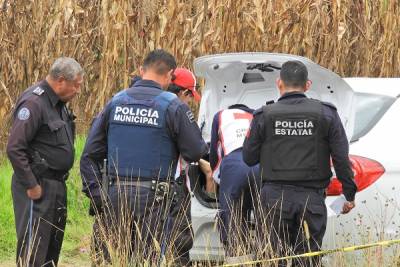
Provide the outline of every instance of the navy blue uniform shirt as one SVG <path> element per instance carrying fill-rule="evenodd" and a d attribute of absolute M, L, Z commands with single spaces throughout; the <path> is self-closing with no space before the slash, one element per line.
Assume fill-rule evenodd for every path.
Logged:
<path fill-rule="evenodd" d="M 110 101 L 93 121 L 80 162 L 80 169 L 82 177 L 83 187 L 83 191 L 89 196 L 100 196 L 99 188 L 101 180 L 101 166 L 105 158 L 107 158 L 107 136 L 110 107 Z M 208 147 L 202 138 L 200 130 L 189 107 L 177 98 L 172 101 L 167 110 L 166 120 L 168 132 L 176 147 L 181 156 L 188 162 L 195 162 L 208 152 Z M 150 80 L 138 80 L 133 84 L 131 88 L 126 89 L 128 94 L 139 100 L 143 100 L 151 98 L 160 94 L 162 90 L 159 84 Z M 132 153 L 140 153 L 140 151 L 132 151 Z"/>
<path fill-rule="evenodd" d="M 353 180 L 353 173 L 348 155 L 349 151 L 349 146 L 345 131 L 335 107 L 331 104 L 325 103 L 323 101 L 323 115 L 328 122 L 329 126 L 328 137 L 331 156 L 337 177 L 343 186 L 343 191 L 345 196 L 348 201 L 353 201 L 357 190 L 357 188 Z M 251 166 L 255 165 L 260 162 L 261 148 L 266 137 L 265 128 L 265 124 L 262 107 L 254 112 L 254 117 L 250 127 L 249 133 L 244 142 L 243 151 L 243 158 L 246 163 Z M 317 188 L 326 188 L 329 184 L 329 180 L 321 180 L 320 183 L 313 181 L 308 182 L 304 181 L 300 181 L 296 184 L 293 182 L 289 183 L 291 184 L 306 187 Z M 280 101 L 285 101 L 285 103 L 296 102 L 296 99 L 303 98 L 307 96 L 300 92 L 291 92 L 285 94 L 277 100 Z"/>
<path fill-rule="evenodd" d="M 13 116 L 13 121 L 9 136 L 7 147 L 7 154 L 14 169 L 15 177 L 26 189 L 35 187 L 38 183 L 38 179 L 32 171 L 31 166 L 32 158 L 35 152 L 39 153 L 40 157 L 46 160 L 51 170 L 55 170 L 67 173 L 72 167 L 74 160 L 74 149 L 75 125 L 73 121 L 75 117 L 60 99 L 45 79 L 24 91 L 17 101 Z"/>

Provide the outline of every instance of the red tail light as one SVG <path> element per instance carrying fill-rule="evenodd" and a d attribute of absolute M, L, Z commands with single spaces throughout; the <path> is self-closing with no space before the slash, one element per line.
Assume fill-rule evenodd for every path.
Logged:
<path fill-rule="evenodd" d="M 358 188 L 358 191 L 361 191 L 366 188 L 372 184 L 381 177 L 381 176 L 385 171 L 384 167 L 378 162 L 364 157 L 358 156 L 350 155 L 350 160 L 352 164 L 352 168 L 354 173 L 354 178 Z M 327 190 L 327 195 L 329 196 L 338 195 L 342 194 L 342 186 L 337 177 L 333 177 L 329 186 Z"/>

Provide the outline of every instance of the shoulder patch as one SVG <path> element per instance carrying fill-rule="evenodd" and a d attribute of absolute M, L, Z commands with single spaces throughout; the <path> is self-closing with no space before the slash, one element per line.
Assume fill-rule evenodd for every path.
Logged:
<path fill-rule="evenodd" d="M 333 104 L 329 102 L 327 102 L 321 101 L 322 104 L 331 108 L 335 110 L 337 110 L 336 106 Z"/>
<path fill-rule="evenodd" d="M 188 118 L 191 124 L 192 123 L 195 121 L 195 117 L 191 110 L 188 110 L 186 113 L 186 115 Z"/>
<path fill-rule="evenodd" d="M 29 119 L 30 115 L 30 110 L 28 108 L 24 107 L 22 107 L 18 112 L 17 117 L 18 119 L 23 121 Z"/>
<path fill-rule="evenodd" d="M 268 101 L 264 104 L 269 105 L 275 103 L 274 100 L 269 100 L 271 101 Z"/>
<path fill-rule="evenodd" d="M 44 91 L 45 90 L 40 87 L 36 87 L 33 91 L 34 94 L 39 95 L 39 96 L 43 94 Z"/>
<path fill-rule="evenodd" d="M 254 116 L 262 113 L 263 112 L 263 108 L 262 107 L 257 109 L 253 112 L 253 114 Z"/>

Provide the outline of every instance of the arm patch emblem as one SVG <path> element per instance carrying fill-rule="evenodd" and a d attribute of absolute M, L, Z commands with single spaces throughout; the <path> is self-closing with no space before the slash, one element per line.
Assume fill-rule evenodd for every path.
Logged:
<path fill-rule="evenodd" d="M 30 112 L 28 108 L 24 107 L 20 109 L 17 115 L 18 119 L 23 121 L 29 119 L 30 116 Z"/>

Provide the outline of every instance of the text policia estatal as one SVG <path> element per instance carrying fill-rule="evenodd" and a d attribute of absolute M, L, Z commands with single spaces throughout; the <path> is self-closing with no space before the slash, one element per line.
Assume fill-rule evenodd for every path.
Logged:
<path fill-rule="evenodd" d="M 292 136 L 309 136 L 313 135 L 314 125 L 313 121 L 304 119 L 306 120 L 276 120 L 274 124 L 275 127 L 274 132 L 275 135 Z"/>

